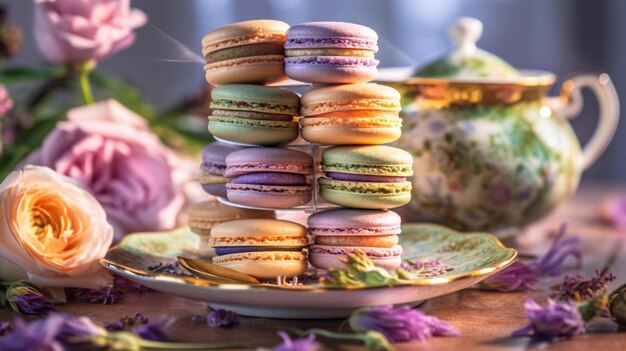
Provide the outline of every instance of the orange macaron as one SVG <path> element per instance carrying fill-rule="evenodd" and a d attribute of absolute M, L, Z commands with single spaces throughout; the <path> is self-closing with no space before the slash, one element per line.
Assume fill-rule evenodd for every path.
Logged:
<path fill-rule="evenodd" d="M 274 20 L 252 20 L 231 24 L 214 30 L 206 34 L 202 40 L 202 52 L 206 62 L 205 69 L 206 80 L 213 85 L 233 84 L 240 83 L 265 84 L 280 81 L 286 79 L 284 68 L 284 46 L 286 34 L 289 25 L 283 22 Z"/>
<path fill-rule="evenodd" d="M 401 110 L 400 93 L 396 90 L 387 86 L 371 83 L 360 83 L 321 87 L 312 89 L 301 96 L 301 115 L 305 117 L 301 120 L 302 130 L 302 137 L 307 141 L 320 144 L 347 145 L 357 144 L 362 145 L 371 145 L 388 143 L 397 140 L 401 133 L 401 119 L 398 114 Z"/>

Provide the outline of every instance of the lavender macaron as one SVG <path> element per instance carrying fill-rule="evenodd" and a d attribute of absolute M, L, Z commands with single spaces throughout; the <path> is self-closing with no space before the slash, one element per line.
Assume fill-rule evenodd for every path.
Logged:
<path fill-rule="evenodd" d="M 244 148 L 219 142 L 214 142 L 205 146 L 202 153 L 202 159 L 200 181 L 201 185 L 205 192 L 220 197 L 226 197 L 226 191 L 225 184 L 231 180 L 223 175 L 226 168 L 226 157 L 231 153 L 242 149 Z"/>
<path fill-rule="evenodd" d="M 285 46 L 285 72 L 290 78 L 305 82 L 335 84 L 368 82 L 375 78 L 379 61 L 375 59 L 374 54 L 378 51 L 377 42 L 378 36 L 374 30 L 361 25 L 342 22 L 311 22 L 293 26 L 287 30 Z"/>
<path fill-rule="evenodd" d="M 310 155 L 300 151 L 284 148 L 269 147 L 265 148 L 250 148 L 234 152 L 226 158 L 226 165 L 225 176 L 233 179 L 226 185 L 227 197 L 230 201 L 244 205 L 265 208 L 288 208 L 306 204 L 311 200 L 312 196 L 311 178 L 313 161 Z"/>

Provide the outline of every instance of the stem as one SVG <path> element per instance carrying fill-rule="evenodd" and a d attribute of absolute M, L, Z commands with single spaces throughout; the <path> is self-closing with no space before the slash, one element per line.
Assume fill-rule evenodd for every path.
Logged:
<path fill-rule="evenodd" d="M 352 340 L 356 340 L 363 341 L 363 334 L 340 333 L 328 331 L 328 330 L 313 328 L 299 333 L 303 335 L 307 335 L 312 333 L 329 338 L 335 339 Z"/>
<path fill-rule="evenodd" d="M 239 348 L 247 346 L 245 344 L 232 342 L 228 343 L 186 343 L 164 342 L 151 341 L 142 339 L 139 343 L 143 347 L 151 349 L 178 350 L 209 350 L 218 349 Z"/>
<path fill-rule="evenodd" d="M 93 62 L 88 61 L 79 65 L 79 79 L 80 87 L 83 97 L 85 104 L 90 104 L 94 102 L 94 100 L 91 88 L 89 81 L 89 74 L 93 68 Z"/>

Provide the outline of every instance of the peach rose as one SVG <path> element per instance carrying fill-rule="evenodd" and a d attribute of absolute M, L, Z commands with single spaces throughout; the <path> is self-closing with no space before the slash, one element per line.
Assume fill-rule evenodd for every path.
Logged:
<path fill-rule="evenodd" d="M 51 288 L 62 287 L 74 287 L 96 289 L 110 283 L 111 277 L 98 262 L 104 257 L 112 241 L 113 235 L 113 228 L 107 221 L 105 212 L 96 199 L 73 180 L 46 167 L 28 166 L 22 170 L 13 172 L 0 184 L 0 200 L 2 204 L 0 208 L 0 279 L 8 281 L 27 280 L 41 287 Z"/>

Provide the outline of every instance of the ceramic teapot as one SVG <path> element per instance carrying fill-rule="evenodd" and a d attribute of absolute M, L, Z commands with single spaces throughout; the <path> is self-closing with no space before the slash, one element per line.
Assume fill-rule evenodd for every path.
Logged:
<path fill-rule="evenodd" d="M 454 46 L 449 54 L 417 70 L 412 77 L 402 80 L 380 78 L 379 83 L 393 86 L 403 93 L 403 134 L 397 145 L 413 154 L 414 160 L 413 194 L 409 209 L 412 219 L 440 223 L 461 230 L 493 230 L 519 228 L 538 220 L 575 193 L 582 172 L 593 164 L 609 143 L 616 129 L 619 113 L 619 103 L 615 89 L 608 75 L 585 74 L 573 76 L 564 82 L 559 96 L 547 96 L 557 77 L 550 73 L 539 71 L 519 71 L 496 56 L 476 48 L 475 44 L 482 32 L 482 22 L 472 18 L 461 18 L 450 30 Z M 584 87 L 592 90 L 599 101 L 599 119 L 595 133 L 582 149 L 568 121 L 579 113 L 583 104 L 581 91 Z"/>

